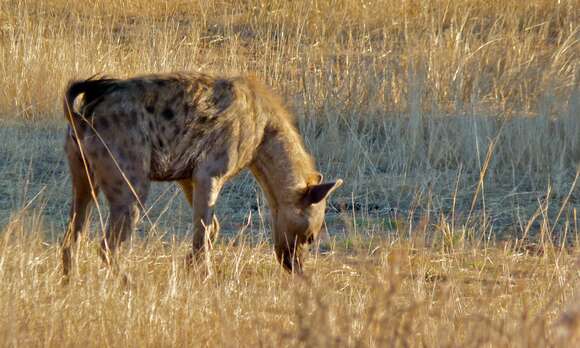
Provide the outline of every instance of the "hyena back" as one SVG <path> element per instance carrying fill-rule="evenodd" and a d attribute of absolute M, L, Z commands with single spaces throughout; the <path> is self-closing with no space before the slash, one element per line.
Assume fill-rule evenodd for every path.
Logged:
<path fill-rule="evenodd" d="M 71 262 L 71 247 L 84 225 L 90 204 L 99 191 L 103 192 L 109 204 L 110 218 L 101 247 L 103 259 L 107 262 L 119 244 L 128 238 L 145 203 L 151 181 L 178 181 L 194 211 L 193 256 L 209 247 L 220 227 L 213 211 L 219 192 L 225 182 L 245 168 L 249 168 L 266 194 L 271 208 L 275 250 L 279 260 L 287 270 L 302 272 L 302 246 L 318 237 L 324 215 L 326 198 L 341 182 L 322 183 L 322 175 L 316 171 L 312 158 L 306 151 L 292 116 L 266 87 L 252 77 L 220 78 L 198 73 L 176 73 L 171 74 L 142 76 L 128 79 L 93 78 L 70 83 L 65 93 L 64 110 L 70 125 L 65 146 L 72 178 L 73 190 L 69 227 L 63 241 L 63 267 L 65 275 L 69 273 Z"/>

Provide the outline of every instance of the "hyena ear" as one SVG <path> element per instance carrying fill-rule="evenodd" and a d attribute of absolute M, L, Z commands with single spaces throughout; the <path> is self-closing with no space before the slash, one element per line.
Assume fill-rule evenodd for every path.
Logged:
<path fill-rule="evenodd" d="M 323 180 L 323 176 L 322 174 L 318 172 L 313 172 L 315 173 L 310 174 L 307 179 L 307 184 L 308 186 L 312 185 L 316 185 L 321 184 Z"/>
<path fill-rule="evenodd" d="M 313 185 L 308 186 L 302 198 L 302 202 L 306 205 L 309 205 L 318 203 L 329 196 L 332 192 L 342 185 L 343 181 L 340 179 L 336 180 L 338 181 L 326 183 Z"/>

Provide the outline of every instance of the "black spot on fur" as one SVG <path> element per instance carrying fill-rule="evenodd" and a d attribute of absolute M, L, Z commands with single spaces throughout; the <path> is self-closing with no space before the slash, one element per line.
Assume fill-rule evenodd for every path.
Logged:
<path fill-rule="evenodd" d="M 163 139 L 161 137 L 157 137 L 157 144 L 158 148 L 163 148 L 165 146 L 164 143 Z"/>
<path fill-rule="evenodd" d="M 129 182 L 133 185 L 139 181 L 138 177 L 136 175 L 132 174 L 131 173 L 128 177 Z"/>
<path fill-rule="evenodd" d="M 190 107 L 189 103 L 185 102 L 183 104 L 183 112 L 185 116 L 188 116 L 190 112 Z"/>
<path fill-rule="evenodd" d="M 197 122 L 200 124 L 204 124 L 208 122 L 209 121 L 209 117 L 205 114 L 200 114 L 197 119 Z"/>
<path fill-rule="evenodd" d="M 183 90 L 184 89 L 179 89 L 168 102 L 168 105 L 182 104 L 183 102 L 184 97 L 185 93 Z"/>
<path fill-rule="evenodd" d="M 146 111 L 152 114 L 154 114 L 156 110 L 156 106 L 158 101 L 158 97 L 157 93 L 153 92 L 154 93 L 150 93 L 146 98 Z"/>
<path fill-rule="evenodd" d="M 114 113 L 109 116 L 111 117 L 109 117 L 112 122 L 116 124 L 119 124 L 120 120 L 121 120 L 122 116 L 116 113 Z"/>
<path fill-rule="evenodd" d="M 126 155 L 125 151 L 120 151 L 118 154 L 118 160 L 122 161 L 123 162 L 127 161 L 128 157 L 127 159 L 127 153 Z"/>
<path fill-rule="evenodd" d="M 126 120 L 126 121 L 129 126 L 132 126 L 136 124 L 138 120 L 138 115 L 136 111 L 131 111 L 128 116 Z"/>
<path fill-rule="evenodd" d="M 98 156 L 98 150 L 95 148 L 89 148 L 88 151 L 89 156 L 93 158 L 97 158 Z"/>
<path fill-rule="evenodd" d="M 235 93 L 233 89 L 233 83 L 229 80 L 225 79 L 221 79 L 216 81 L 213 87 L 213 93 L 212 98 L 213 104 L 217 107 L 220 112 L 224 110 L 230 106 L 234 100 L 235 96 Z"/>
<path fill-rule="evenodd" d="M 153 130 L 154 126 L 154 124 L 152 120 L 150 118 L 148 124 L 150 130 Z"/>
<path fill-rule="evenodd" d="M 169 121 L 169 120 L 173 119 L 175 115 L 172 109 L 170 108 L 165 108 L 162 113 L 163 118 Z"/>
<path fill-rule="evenodd" d="M 123 192 L 123 191 L 120 186 L 121 185 L 116 185 L 111 188 L 112 192 L 115 196 L 121 196 Z"/>
<path fill-rule="evenodd" d="M 221 159 L 226 158 L 228 157 L 228 153 L 227 150 L 223 150 L 221 151 L 217 154 L 215 158 L 217 159 Z"/>
<path fill-rule="evenodd" d="M 141 80 L 135 80 L 134 83 L 135 87 L 140 95 L 144 94 L 146 89 L 145 83 Z"/>
<path fill-rule="evenodd" d="M 85 120 L 80 120 L 80 122 L 75 122 L 75 126 L 77 127 L 77 132 L 82 134 L 83 133 L 88 132 L 86 131 L 90 128 Z M 75 135 L 74 131 L 73 134 L 74 135 Z"/>
<path fill-rule="evenodd" d="M 205 128 L 203 127 L 197 127 L 195 128 L 194 128 L 192 133 L 191 136 L 191 137 L 195 139 L 196 138 L 203 138 L 205 135 Z"/>
<path fill-rule="evenodd" d="M 162 88 L 166 87 L 168 81 L 161 79 L 157 79 L 153 80 L 153 82 L 157 87 Z"/>
<path fill-rule="evenodd" d="M 102 117 L 97 120 L 97 126 L 98 130 L 102 131 L 108 129 L 110 125 L 108 120 L 106 118 Z"/>

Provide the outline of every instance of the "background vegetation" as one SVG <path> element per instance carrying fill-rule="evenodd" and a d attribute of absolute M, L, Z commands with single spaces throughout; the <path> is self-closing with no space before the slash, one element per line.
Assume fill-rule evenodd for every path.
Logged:
<path fill-rule="evenodd" d="M 32 1 L 0 0 L 0 218 L 0 342 L 4 345 L 292 345 L 495 345 L 574 345 L 580 331 L 579 265 L 574 263 L 579 254 L 580 88 L 580 5 L 577 0 L 490 1 L 476 0 L 390 1 L 221 1 L 137 0 L 78 2 L 59 0 Z M 101 267 L 94 250 L 99 228 L 93 227 L 80 245 L 79 273 L 69 286 L 60 285 L 57 242 L 65 226 L 70 186 L 62 149 L 64 122 L 61 109 L 61 94 L 67 80 L 102 73 L 122 77 L 140 73 L 195 69 L 223 74 L 254 73 L 269 83 L 295 112 L 303 135 L 326 178 L 345 178 L 346 185 L 332 199 L 327 221 L 330 238 L 312 254 L 306 279 L 298 281 L 280 272 L 268 244 L 267 208 L 252 179 L 246 173 L 227 187 L 219 203 L 224 235 L 209 268 L 188 275 L 181 265 L 189 239 L 190 211 L 173 185 L 157 185 L 149 201 L 151 222 L 144 222 L 122 264 L 133 280 L 129 287 Z"/>

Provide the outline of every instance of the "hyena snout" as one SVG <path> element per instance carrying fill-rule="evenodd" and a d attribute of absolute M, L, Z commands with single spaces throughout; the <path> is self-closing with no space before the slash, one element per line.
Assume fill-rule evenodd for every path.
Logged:
<path fill-rule="evenodd" d="M 285 245 L 276 245 L 275 250 L 277 258 L 286 271 L 292 273 L 303 274 L 303 265 L 305 252 L 303 244 L 298 244 L 293 247 L 283 244 Z"/>

